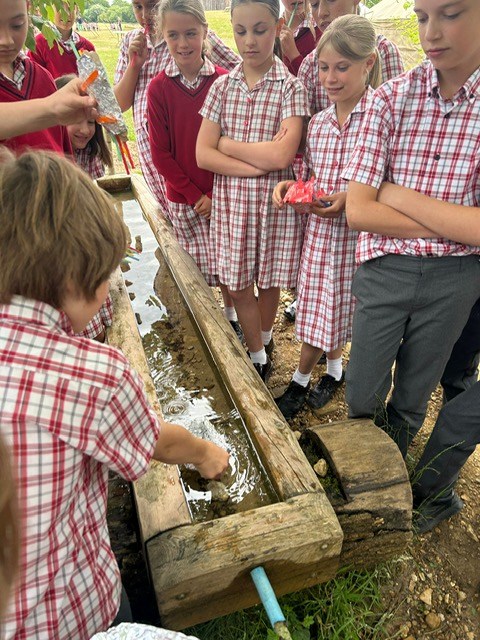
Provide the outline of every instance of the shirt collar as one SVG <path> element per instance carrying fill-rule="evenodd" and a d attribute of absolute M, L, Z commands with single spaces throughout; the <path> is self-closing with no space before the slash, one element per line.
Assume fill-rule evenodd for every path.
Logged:
<path fill-rule="evenodd" d="M 269 81 L 275 82 L 278 81 L 283 81 L 287 76 L 291 75 L 282 61 L 276 56 L 274 56 L 274 62 L 269 70 L 257 83 L 257 84 Z M 244 80 L 243 63 L 242 62 L 230 72 L 229 76 L 236 80 Z"/>
<path fill-rule="evenodd" d="M 452 101 L 455 102 L 465 97 L 470 101 L 473 101 L 478 95 L 480 91 L 480 66 L 471 75 L 460 89 L 455 94 Z M 440 85 L 437 71 L 428 60 L 423 63 L 426 69 L 426 79 L 429 98 L 438 98 L 440 95 Z"/>
<path fill-rule="evenodd" d="M 9 304 L 0 304 L 0 321 L 2 324 L 11 321 L 22 324 L 36 325 L 46 327 L 57 333 L 59 332 L 73 335 L 73 330 L 70 321 L 64 312 L 56 309 L 45 303 L 36 300 L 28 299 L 18 295 L 14 295 Z"/>
<path fill-rule="evenodd" d="M 171 56 L 165 68 L 165 74 L 170 77 L 174 77 L 178 76 L 182 74 L 175 61 Z M 212 76 L 215 72 L 215 67 L 213 63 L 206 57 L 203 64 L 198 73 L 198 76 Z"/>

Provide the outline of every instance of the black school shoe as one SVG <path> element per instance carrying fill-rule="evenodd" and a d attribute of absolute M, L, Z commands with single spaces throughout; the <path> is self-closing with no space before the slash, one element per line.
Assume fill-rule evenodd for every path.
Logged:
<path fill-rule="evenodd" d="M 239 340 L 242 344 L 244 341 L 244 334 L 240 324 L 238 321 L 229 321 Z"/>
<path fill-rule="evenodd" d="M 264 382 L 266 383 L 271 374 L 272 368 L 272 361 L 267 354 L 267 362 L 264 364 L 256 363 L 252 363 L 255 369 Z"/>
<path fill-rule="evenodd" d="M 308 405 L 313 409 L 319 409 L 325 406 L 331 399 L 337 389 L 344 383 L 345 377 L 345 373 L 343 370 L 340 381 L 336 381 L 334 377 L 328 374 L 322 376 L 310 393 L 307 399 Z"/>
<path fill-rule="evenodd" d="M 438 499 L 429 501 L 425 500 L 419 504 L 413 515 L 413 529 L 418 534 L 423 534 L 431 530 L 443 521 L 453 516 L 462 510 L 464 506 L 463 502 L 453 489 L 447 496 L 438 498 Z M 415 507 L 415 498 L 414 500 L 414 509 Z"/>
<path fill-rule="evenodd" d="M 278 407 L 285 418 L 289 420 L 296 416 L 305 402 L 310 386 L 309 384 L 305 387 L 291 380 L 282 396 L 281 396 L 275 400 Z"/>

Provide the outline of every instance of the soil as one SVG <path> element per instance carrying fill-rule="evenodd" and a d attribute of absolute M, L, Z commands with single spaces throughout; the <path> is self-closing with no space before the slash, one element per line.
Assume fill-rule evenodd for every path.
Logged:
<path fill-rule="evenodd" d="M 416 536 L 405 552 L 388 564 L 382 588 L 384 614 L 387 620 L 387 637 L 411 640 L 480 640 L 480 448 L 470 457 L 462 472 L 456 489 L 466 505 L 462 512 L 423 536 Z M 136 524 L 134 508 L 128 498 L 129 486 L 116 476 L 111 478 L 109 506 L 109 522 L 113 546 L 121 567 L 123 578 L 129 592 L 134 616 L 138 620 L 159 625 L 153 594 L 147 588 L 148 581 L 136 534 Z M 279 395 L 288 383 L 299 360 L 300 346 L 294 336 L 294 325 L 283 314 L 283 308 L 293 300 L 293 292 L 283 291 L 274 329 L 275 349 L 273 356 L 274 369 L 268 385 L 274 397 Z M 290 424 L 293 430 L 303 432 L 309 425 L 346 419 L 347 413 L 342 387 L 325 410 L 324 415 L 316 415 L 308 408 L 303 409 Z M 424 427 L 412 445 L 411 454 L 418 459 L 441 406 L 441 392 L 438 388 L 431 398 Z M 318 365 L 314 371 L 312 383 L 325 373 L 325 365 Z M 138 162 L 135 145 L 130 144 L 137 168 Z M 348 346 L 344 351 L 344 363 L 348 362 Z M 115 171 L 121 172 L 122 168 L 118 166 Z"/>

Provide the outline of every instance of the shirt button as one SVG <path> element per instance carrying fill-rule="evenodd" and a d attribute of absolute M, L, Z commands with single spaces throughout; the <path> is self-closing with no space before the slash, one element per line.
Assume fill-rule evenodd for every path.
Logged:
<path fill-rule="evenodd" d="M 434 155 L 434 160 L 436 161 L 440 160 L 440 153 L 439 155 L 438 153 Z"/>
<path fill-rule="evenodd" d="M 244 122 L 244 126 L 248 126 L 248 122 L 246 119 Z"/>

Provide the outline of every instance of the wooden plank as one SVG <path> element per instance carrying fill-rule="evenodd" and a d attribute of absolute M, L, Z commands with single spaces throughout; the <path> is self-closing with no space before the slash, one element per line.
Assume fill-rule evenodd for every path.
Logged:
<path fill-rule="evenodd" d="M 131 177 L 126 174 L 114 174 L 116 175 L 102 177 L 96 180 L 97 183 L 101 188 L 110 193 L 120 192 L 123 191 L 127 191 L 131 189 Z"/>
<path fill-rule="evenodd" d="M 180 481 L 178 467 L 152 461 L 148 472 L 133 484 L 133 492 L 137 508 L 141 536 L 143 543 L 159 533 L 174 527 L 191 523 L 190 513 Z M 114 311 L 113 325 L 107 331 L 108 343 L 121 349 L 133 368 L 142 376 L 149 400 L 158 415 L 162 415 L 155 389 L 143 348 L 141 338 L 120 269 L 118 269 L 111 280 L 110 290 Z"/>
<path fill-rule="evenodd" d="M 303 434 L 300 442 L 317 451 L 319 457 L 325 458 L 339 483 L 345 499 L 335 501 L 334 508 L 344 534 L 344 540 L 340 563 L 343 567 L 365 568 L 390 559 L 404 550 L 411 539 L 412 501 L 411 487 L 403 459 L 396 444 L 370 420 L 350 420 L 311 427 Z"/>
<path fill-rule="evenodd" d="M 304 494 L 278 504 L 271 505 L 206 523 L 201 523 L 164 533 L 149 541 L 146 550 L 156 593 L 162 623 L 168 628 L 179 629 L 254 605 L 259 599 L 249 574 L 250 570 L 258 566 L 264 567 L 277 595 L 293 592 L 330 579 L 335 575 L 342 543 L 342 533 L 325 494 Z"/>
<path fill-rule="evenodd" d="M 180 247 L 173 233 L 170 223 L 158 213 L 158 206 L 140 176 L 132 176 L 132 189 L 155 234 L 166 263 L 203 337 L 223 381 L 246 425 L 258 454 L 281 501 L 311 491 L 323 491 L 314 472 L 306 461 L 296 439 L 265 386 L 254 369 L 243 348 L 214 298 L 212 293 L 191 257 Z"/>

